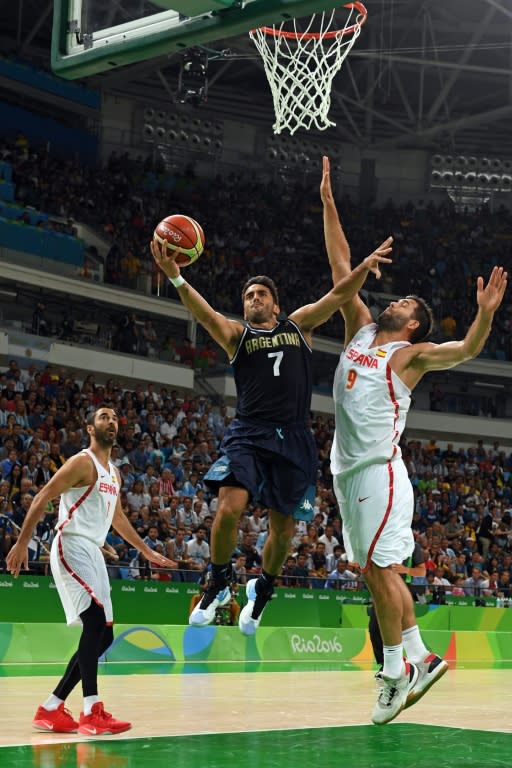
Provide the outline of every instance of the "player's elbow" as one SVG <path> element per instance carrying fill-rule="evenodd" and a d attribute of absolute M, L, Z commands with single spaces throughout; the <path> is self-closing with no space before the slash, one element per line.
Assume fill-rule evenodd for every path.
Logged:
<path fill-rule="evenodd" d="M 476 344 L 472 343 L 461 342 L 461 347 L 459 353 L 458 359 L 456 365 L 473 359 L 477 357 L 482 351 L 484 346 L 484 342 Z"/>

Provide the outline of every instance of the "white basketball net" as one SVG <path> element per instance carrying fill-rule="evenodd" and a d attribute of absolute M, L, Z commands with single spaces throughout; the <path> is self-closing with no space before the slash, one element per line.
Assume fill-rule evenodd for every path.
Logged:
<path fill-rule="evenodd" d="M 306 29 L 300 30 L 296 20 L 287 20 L 286 25 L 293 24 L 293 36 L 289 37 L 283 28 L 284 22 L 276 26 L 251 30 L 249 34 L 261 54 L 266 74 L 272 93 L 276 118 L 273 128 L 275 135 L 287 130 L 292 134 L 300 128 L 310 129 L 313 125 L 320 130 L 336 125 L 328 117 L 331 101 L 332 80 L 342 65 L 360 33 L 362 24 L 366 18 L 358 14 L 357 9 L 351 8 L 343 28 L 334 36 L 324 37 L 334 26 L 335 10 L 327 13 L 313 14 Z M 307 37 L 311 31 L 319 32 L 319 36 Z M 352 18 L 353 31 L 349 30 Z"/>

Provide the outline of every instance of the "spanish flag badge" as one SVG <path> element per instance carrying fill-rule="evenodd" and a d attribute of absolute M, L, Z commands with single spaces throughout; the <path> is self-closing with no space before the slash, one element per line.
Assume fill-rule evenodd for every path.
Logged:
<path fill-rule="evenodd" d="M 382 358 L 387 356 L 387 351 L 380 348 L 376 350 L 375 355 L 378 357 Z"/>

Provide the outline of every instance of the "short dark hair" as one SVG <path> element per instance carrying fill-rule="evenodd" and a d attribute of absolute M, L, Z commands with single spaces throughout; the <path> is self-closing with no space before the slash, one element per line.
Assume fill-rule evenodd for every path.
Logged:
<path fill-rule="evenodd" d="M 117 413 L 114 408 L 104 405 L 102 405 L 97 407 L 94 411 L 91 411 L 87 414 L 86 419 L 86 424 L 87 426 L 92 425 L 94 425 L 95 417 L 97 413 L 101 410 L 108 408 L 109 410 L 113 410 L 116 414 L 117 416 Z"/>
<path fill-rule="evenodd" d="M 266 286 L 270 291 L 274 300 L 274 304 L 279 304 L 278 290 L 273 280 L 267 276 L 263 275 L 260 275 L 249 278 L 244 285 L 242 289 L 242 304 L 244 301 L 245 295 L 249 287 L 255 284 L 260 284 Z"/>
<path fill-rule="evenodd" d="M 410 340 L 411 343 L 417 343 L 427 339 L 432 332 L 434 324 L 434 321 L 432 309 L 424 299 L 416 295 L 412 294 L 405 297 L 414 300 L 416 303 L 416 308 L 413 317 L 419 322 L 419 326 L 415 329 L 411 335 Z"/>

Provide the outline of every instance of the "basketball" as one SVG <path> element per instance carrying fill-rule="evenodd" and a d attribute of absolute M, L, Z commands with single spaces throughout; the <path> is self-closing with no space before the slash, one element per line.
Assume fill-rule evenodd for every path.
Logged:
<path fill-rule="evenodd" d="M 176 258 L 176 262 L 179 267 L 183 267 L 193 263 L 199 258 L 204 248 L 205 238 L 203 230 L 199 223 L 192 218 L 184 215 L 176 214 L 164 218 L 156 227 L 154 233 L 154 237 L 161 245 L 165 243 L 167 248 L 178 252 Z"/>

